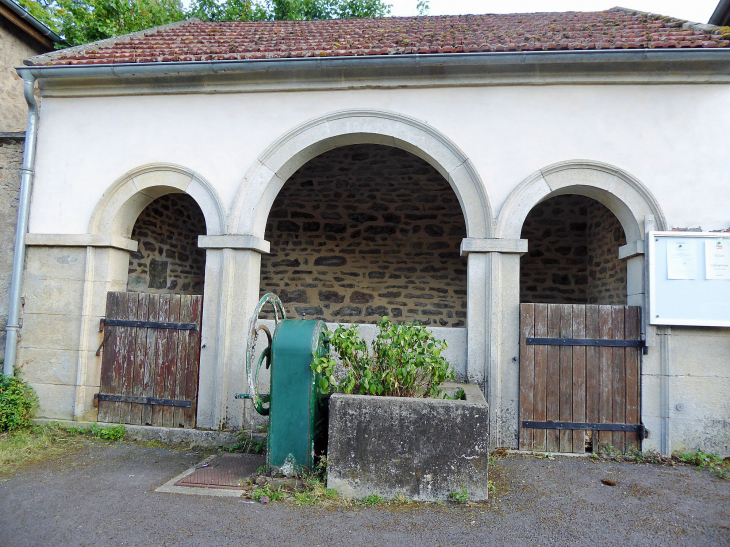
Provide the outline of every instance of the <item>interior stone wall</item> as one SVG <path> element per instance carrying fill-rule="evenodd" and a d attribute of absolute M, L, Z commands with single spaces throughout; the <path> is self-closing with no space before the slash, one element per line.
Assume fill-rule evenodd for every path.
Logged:
<path fill-rule="evenodd" d="M 523 226 L 521 237 L 529 241 L 529 252 L 521 258 L 520 286 L 521 302 L 557 303 L 626 304 L 626 264 L 618 258 L 618 248 L 625 244 L 625 236 L 619 221 L 605 206 L 590 198 L 576 195 L 564 195 L 549 199 L 535 206 L 528 215 Z"/>
<path fill-rule="evenodd" d="M 286 183 L 276 199 L 269 216 L 265 237 L 271 244 L 271 254 L 261 256 L 261 294 L 273 292 L 279 295 L 291 317 L 319 318 L 334 322 L 376 323 L 384 314 L 399 321 L 417 320 L 426 325 L 464 327 L 466 320 L 466 257 L 459 257 L 459 246 L 466 233 L 464 218 L 456 196 L 446 180 L 430 165 L 416 156 L 396 148 L 376 145 L 355 145 L 336 149 L 320 155 L 298 170 Z"/>
<path fill-rule="evenodd" d="M 594 200 L 589 200 L 587 207 L 587 216 L 588 220 L 586 236 L 588 251 L 587 271 L 588 275 L 587 298 L 588 303 L 595 304 L 625 305 L 627 300 L 627 278 L 626 263 L 618 258 L 618 250 L 621 246 L 626 245 L 626 239 L 622 226 L 613 213 L 600 203 Z"/>
<path fill-rule="evenodd" d="M 138 218 L 132 232 L 131 238 L 139 242 L 138 252 L 130 253 L 127 290 L 131 292 L 189 294 L 203 294 L 205 263 L 205 250 L 197 247 L 197 237 L 206 233 L 205 219 L 202 212 L 194 199 L 185 194 L 168 194 L 157 199 L 147 206 Z"/>

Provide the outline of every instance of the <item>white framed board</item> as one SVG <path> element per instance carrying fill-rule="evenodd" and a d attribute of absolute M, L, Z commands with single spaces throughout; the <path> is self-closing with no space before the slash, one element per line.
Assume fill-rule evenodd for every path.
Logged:
<path fill-rule="evenodd" d="M 702 326 L 730 327 L 730 233 L 700 232 L 667 232 L 651 231 L 648 236 L 649 284 L 649 323 L 655 325 Z"/>

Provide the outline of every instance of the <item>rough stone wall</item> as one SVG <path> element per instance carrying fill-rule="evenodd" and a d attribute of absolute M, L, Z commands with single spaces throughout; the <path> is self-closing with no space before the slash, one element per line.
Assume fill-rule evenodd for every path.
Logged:
<path fill-rule="evenodd" d="M 184 194 L 168 194 L 157 199 L 145 208 L 136 221 L 131 237 L 139 242 L 138 251 L 130 254 L 127 290 L 131 292 L 189 294 L 203 294 L 205 263 L 205 250 L 197 248 L 197 237 L 206 233 L 205 219 L 198 205 L 191 197 Z"/>
<path fill-rule="evenodd" d="M 5 327 L 7 320 L 9 292 L 12 271 L 15 231 L 17 219 L 19 189 L 20 185 L 20 170 L 22 162 L 24 139 L 20 138 L 0 138 L 0 330 L 0 358 L 4 357 L 5 337 Z"/>
<path fill-rule="evenodd" d="M 626 266 L 618 257 L 618 248 L 625 244 L 623 229 L 614 215 L 603 205 L 592 199 L 575 195 L 553 197 L 534 207 L 525 220 L 521 237 L 529 240 L 529 252 L 521 258 L 520 292 L 522 302 L 563 303 L 626 304 Z"/>
<path fill-rule="evenodd" d="M 24 59 L 37 54 L 43 53 L 47 50 L 25 35 L 5 19 L 0 16 L 0 113 L 0 132 L 18 132 L 26 130 L 27 108 L 23 93 L 23 81 L 13 67 L 22 65 Z"/>
<path fill-rule="evenodd" d="M 417 320 L 426 325 L 464 327 L 466 319 L 466 259 L 459 256 L 460 241 L 466 236 L 464 219 L 455 194 L 443 177 L 425 161 L 399 149 L 375 145 L 357 145 L 339 148 L 323 154 L 306 164 L 287 181 L 272 207 L 265 236 L 271 243 L 271 254 L 262 256 L 260 293 L 277 292 L 292 317 L 320 318 L 334 322 L 376 323 L 384 314 L 399 321 Z"/>
<path fill-rule="evenodd" d="M 618 248 L 626 244 L 625 234 L 619 221 L 606 207 L 595 201 L 591 201 L 588 205 L 588 221 L 587 232 L 588 260 L 587 269 L 588 277 L 587 302 L 593 304 L 606 304 L 625 305 L 627 296 L 627 278 L 626 263 L 618 258 Z"/>

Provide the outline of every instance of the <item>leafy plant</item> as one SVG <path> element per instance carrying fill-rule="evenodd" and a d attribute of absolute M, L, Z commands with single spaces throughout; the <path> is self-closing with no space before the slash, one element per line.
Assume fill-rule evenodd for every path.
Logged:
<path fill-rule="evenodd" d="M 37 397 L 34 391 L 27 383 L 17 376 L 6 376 L 0 373 L 0 431 L 11 431 L 29 427 L 38 403 Z"/>
<path fill-rule="evenodd" d="M 455 373 L 441 354 L 448 347 L 445 341 L 435 339 L 426 328 L 416 323 L 400 324 L 391 322 L 388 317 L 383 317 L 378 324 L 379 333 L 369 348 L 355 325 L 348 328 L 340 326 L 333 333 L 329 333 L 332 347 L 340 358 L 344 369 L 344 378 L 338 380 L 336 375 L 338 364 L 334 357 L 313 355 L 312 370 L 321 374 L 320 387 L 324 392 L 338 390 L 348 393 L 404 397 L 437 397 L 444 393 L 439 386 L 444 382 L 455 378 Z"/>
<path fill-rule="evenodd" d="M 448 497 L 453 501 L 464 504 L 468 502 L 468 492 L 466 488 L 462 488 L 460 492 L 451 492 Z"/>

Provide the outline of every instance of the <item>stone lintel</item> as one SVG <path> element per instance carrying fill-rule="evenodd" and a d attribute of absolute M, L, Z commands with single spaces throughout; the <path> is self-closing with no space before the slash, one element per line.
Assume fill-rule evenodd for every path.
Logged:
<path fill-rule="evenodd" d="M 522 239 L 506 239 L 488 238 L 484 239 L 472 238 L 466 238 L 462 240 L 460 249 L 461 255 L 464 256 L 470 253 L 486 253 L 490 252 L 524 254 L 528 251 L 528 240 Z"/>
<path fill-rule="evenodd" d="M 249 235 L 238 235 L 232 234 L 230 235 L 216 235 L 212 236 L 202 235 L 198 237 L 198 247 L 208 249 L 229 249 L 252 250 L 263 254 L 270 253 L 270 242 L 258 237 Z"/>
<path fill-rule="evenodd" d="M 636 240 L 625 245 L 619 248 L 619 259 L 627 259 L 636 256 L 645 254 L 645 245 L 643 240 Z"/>
<path fill-rule="evenodd" d="M 138 242 L 134 240 L 119 236 L 100 234 L 50 234 L 28 233 L 26 236 L 26 245 L 31 246 L 64 247 L 108 247 L 120 249 L 125 251 L 134 252 L 138 250 Z"/>

